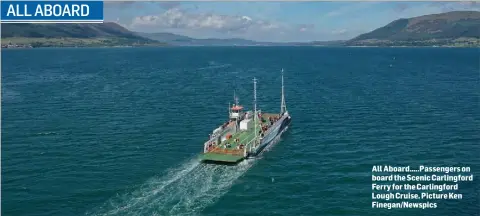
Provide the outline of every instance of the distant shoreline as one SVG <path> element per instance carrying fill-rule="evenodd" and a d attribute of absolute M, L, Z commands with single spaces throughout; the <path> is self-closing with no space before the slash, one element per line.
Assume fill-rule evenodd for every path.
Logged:
<path fill-rule="evenodd" d="M 149 39 L 141 41 L 130 38 L 112 37 L 79 38 L 67 37 L 43 37 L 39 38 L 29 37 L 6 37 L 1 39 L 1 45 L 3 49 L 17 49 L 49 47 L 59 48 L 63 47 L 68 48 L 93 47 L 96 48 L 119 47 L 204 47 L 202 46 L 211 47 L 280 47 L 284 46 L 293 47 L 375 47 L 474 47 L 480 47 L 480 39 L 437 41 L 375 41 L 361 42 L 335 41 L 297 42 L 272 43 L 268 42 L 259 42 L 255 44 L 248 44 L 234 42 L 226 43 L 223 41 L 217 43 L 213 42 L 209 42 L 209 44 L 179 44 L 157 41 Z"/>
<path fill-rule="evenodd" d="M 155 41 L 139 41 L 131 38 L 109 37 L 82 38 L 62 37 L 44 38 L 46 37 L 39 38 L 27 37 L 6 37 L 1 39 L 1 47 L 5 49 L 29 48 L 52 47 L 60 48 L 61 47 L 68 47 L 72 48 L 79 47 L 119 47 L 152 46 L 169 46 L 168 44 Z"/>
<path fill-rule="evenodd" d="M 136 46 L 127 45 L 123 46 L 51 46 L 33 47 L 28 45 L 15 47 L 6 47 L 2 45 L 1 50 L 16 50 L 35 49 L 56 48 L 54 49 L 63 48 L 69 49 L 76 48 L 74 49 L 87 48 L 163 48 L 186 47 L 312 47 L 335 48 L 480 48 L 480 46 L 336 46 L 314 45 L 278 45 L 266 46 L 244 45 L 194 45 L 190 46 L 186 45 L 180 46 L 171 45 L 155 46 L 154 45 Z"/>

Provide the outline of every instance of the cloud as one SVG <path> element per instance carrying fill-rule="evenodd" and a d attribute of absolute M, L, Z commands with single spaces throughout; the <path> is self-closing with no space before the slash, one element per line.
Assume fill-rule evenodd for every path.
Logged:
<path fill-rule="evenodd" d="M 306 31 L 313 28 L 313 25 L 302 24 L 295 26 L 290 26 L 286 24 L 272 21 L 256 19 L 248 16 L 232 15 L 223 15 L 211 13 L 192 13 L 182 9 L 175 7 L 157 15 L 153 15 L 139 16 L 134 18 L 130 26 L 134 29 L 153 29 L 160 31 L 163 29 L 179 29 L 202 30 L 208 30 L 220 32 L 237 33 L 243 33 L 249 31 L 264 31 L 297 30 Z"/>
<path fill-rule="evenodd" d="M 356 3 L 350 3 L 345 6 L 339 8 L 328 12 L 328 13 L 325 14 L 325 17 L 334 17 L 343 15 L 358 11 L 368 8 L 376 4 L 381 3 L 379 2 L 358 2 Z"/>
<path fill-rule="evenodd" d="M 477 3 L 479 2 L 471 1 L 465 1 L 461 2 L 434 2 L 430 4 L 430 7 L 436 8 L 441 12 L 446 12 L 458 10 L 479 10 L 480 8 L 480 4 Z"/>
<path fill-rule="evenodd" d="M 106 1 L 104 3 L 106 8 L 107 7 L 113 7 L 124 8 L 129 7 L 136 2 L 130 1 Z"/>
<path fill-rule="evenodd" d="M 131 21 L 128 28 L 135 31 L 146 32 L 169 32 L 199 38 L 215 37 L 218 38 L 229 38 L 236 37 L 260 41 L 286 41 L 305 40 L 315 39 L 314 32 L 315 26 L 312 24 L 296 24 L 280 22 L 272 20 L 260 19 L 251 16 L 239 14 L 240 15 L 224 15 L 224 14 L 200 12 L 193 10 L 189 10 L 178 7 L 173 7 L 157 14 L 134 17 Z"/>
<path fill-rule="evenodd" d="M 462 2 L 431 2 L 419 5 L 414 7 L 410 5 L 404 4 L 406 3 L 401 4 L 397 4 L 394 9 L 397 17 L 406 18 L 414 17 L 429 14 L 441 13 L 453 11 L 463 11 L 467 10 L 478 11 L 480 10 L 480 3 L 472 1 L 471 2 L 467 1 Z"/>
<path fill-rule="evenodd" d="M 133 7 L 137 9 L 143 9 L 152 7 L 152 6 L 161 8 L 165 9 L 169 9 L 177 7 L 178 7 L 182 4 L 180 2 L 176 2 L 172 1 L 171 2 L 167 1 L 163 2 L 157 2 L 153 0 L 143 0 L 141 1 L 105 1 L 104 3 L 106 8 L 111 8 L 128 9 Z"/>
<path fill-rule="evenodd" d="M 157 3 L 161 6 L 160 7 L 167 9 L 170 9 L 179 7 L 181 5 L 180 2 L 168 1 L 164 1 L 166 2 L 159 2 Z"/>
<path fill-rule="evenodd" d="M 465 1 L 463 2 L 458 2 L 458 4 L 463 5 L 468 8 L 475 9 L 480 9 L 480 3 L 475 1 Z"/>
<path fill-rule="evenodd" d="M 341 10 L 336 10 L 328 12 L 325 16 L 330 17 L 342 15 L 344 12 Z"/>
<path fill-rule="evenodd" d="M 146 0 L 141 2 L 129 1 L 106 1 L 104 2 L 105 6 L 105 8 L 115 8 L 124 10 L 133 8 L 141 10 L 146 8 L 150 6 L 152 3 L 156 3 L 153 1 Z"/>
<path fill-rule="evenodd" d="M 304 32 L 314 30 L 315 26 L 312 24 L 300 24 L 295 27 L 301 32 Z"/>
<path fill-rule="evenodd" d="M 336 35 L 342 35 L 347 33 L 348 31 L 345 29 L 336 29 L 332 31 L 331 30 L 331 34 Z"/>

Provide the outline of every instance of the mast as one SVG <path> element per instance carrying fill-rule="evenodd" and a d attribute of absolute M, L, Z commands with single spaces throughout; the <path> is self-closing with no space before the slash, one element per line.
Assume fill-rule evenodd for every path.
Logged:
<path fill-rule="evenodd" d="M 281 74 L 282 81 L 281 96 L 281 114 L 283 114 L 286 110 L 287 112 L 286 107 L 285 101 L 284 90 L 284 79 L 283 74 L 284 70 L 282 67 Z"/>
<path fill-rule="evenodd" d="M 236 91 L 234 89 L 234 97 L 235 105 L 239 105 L 238 98 L 236 95 Z"/>
<path fill-rule="evenodd" d="M 239 128 L 239 118 L 240 116 L 239 113 L 235 119 L 235 131 L 236 133 Z M 239 106 L 238 97 L 236 95 L 236 90 L 234 90 L 234 107 Z M 238 110 L 237 112 L 239 112 Z"/>
<path fill-rule="evenodd" d="M 257 81 L 255 77 L 253 80 L 254 86 L 254 120 L 255 130 L 254 128 L 255 132 L 255 138 L 256 138 L 258 134 L 257 129 L 257 104 L 256 89 L 256 85 Z"/>

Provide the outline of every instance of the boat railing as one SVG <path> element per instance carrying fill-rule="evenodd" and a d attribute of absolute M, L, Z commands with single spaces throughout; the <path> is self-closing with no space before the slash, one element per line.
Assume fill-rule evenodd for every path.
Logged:
<path fill-rule="evenodd" d="M 208 141 L 204 143 L 204 153 L 208 152 L 209 150 L 209 141 Z"/>
<path fill-rule="evenodd" d="M 238 149 L 233 149 L 221 148 L 217 146 L 218 147 L 216 147 L 209 149 L 209 152 L 222 154 L 237 155 L 242 155 L 244 154 L 242 150 Z"/>
<path fill-rule="evenodd" d="M 246 158 L 247 154 L 247 148 L 249 152 L 250 151 L 252 150 L 252 146 L 254 146 L 254 143 L 256 140 L 255 136 L 252 140 L 249 140 L 251 141 L 247 143 L 244 148 L 244 155 Z"/>
<path fill-rule="evenodd" d="M 205 153 L 209 152 L 212 148 L 213 147 L 215 146 L 215 141 L 212 139 L 208 141 L 206 143 L 205 141 L 204 148 L 204 153 Z"/>

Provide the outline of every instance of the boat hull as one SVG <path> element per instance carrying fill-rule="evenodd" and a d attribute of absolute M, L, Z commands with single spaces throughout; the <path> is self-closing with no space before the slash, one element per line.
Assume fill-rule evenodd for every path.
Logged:
<path fill-rule="evenodd" d="M 256 156 L 260 154 L 266 147 L 270 145 L 275 138 L 280 137 L 288 128 L 291 122 L 291 118 L 290 115 L 286 114 L 276 122 L 275 123 L 267 132 L 261 141 L 259 146 L 257 147 L 255 151 L 251 152 L 250 152 L 249 156 Z"/>

